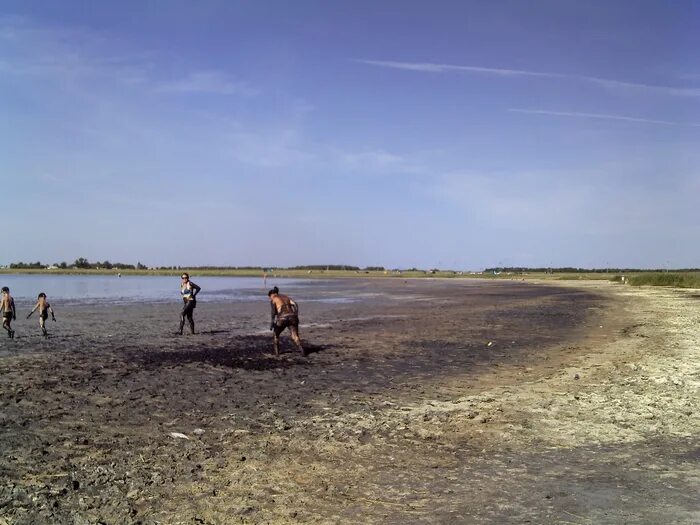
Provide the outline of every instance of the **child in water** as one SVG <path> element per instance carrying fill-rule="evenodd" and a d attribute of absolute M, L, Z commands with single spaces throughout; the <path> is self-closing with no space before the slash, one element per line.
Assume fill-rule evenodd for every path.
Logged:
<path fill-rule="evenodd" d="M 8 333 L 8 337 L 14 338 L 15 331 L 11 329 L 11 324 L 12 320 L 16 320 L 16 314 L 14 300 L 11 296 L 9 288 L 5 286 L 1 288 L 2 297 L 0 304 L 0 311 L 2 311 L 2 315 L 3 321 L 2 326 Z"/>
<path fill-rule="evenodd" d="M 56 322 L 56 319 L 53 310 L 47 300 L 46 294 L 42 292 L 38 296 L 38 302 L 32 310 L 27 316 L 28 320 L 34 312 L 38 309 L 39 313 L 39 322 L 42 332 L 45 337 L 48 337 L 48 333 L 45 326 L 45 322 L 48 317 L 48 313 L 50 312 L 53 321 Z"/>

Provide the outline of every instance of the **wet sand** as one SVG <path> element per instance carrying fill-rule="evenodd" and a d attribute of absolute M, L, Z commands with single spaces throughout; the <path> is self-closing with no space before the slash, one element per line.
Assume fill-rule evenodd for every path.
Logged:
<path fill-rule="evenodd" d="M 60 323 L 48 325 L 53 337 L 44 341 L 34 320 L 18 322 L 16 340 L 0 338 L 0 523 L 145 523 L 700 523 L 699 419 L 697 412 L 700 375 L 698 328 L 700 302 L 693 292 L 634 289 L 608 283 L 536 284 L 516 281 L 340 280 L 315 285 L 340 297 L 351 292 L 362 300 L 348 303 L 301 302 L 302 336 L 312 355 L 302 359 L 286 336 L 279 359 L 272 355 L 268 302 L 230 304 L 201 301 L 195 312 L 199 334 L 176 336 L 179 303 L 114 307 L 55 307 Z"/>

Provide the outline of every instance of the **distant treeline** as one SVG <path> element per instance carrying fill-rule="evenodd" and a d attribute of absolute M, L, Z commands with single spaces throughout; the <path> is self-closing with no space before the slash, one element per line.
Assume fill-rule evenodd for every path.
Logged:
<path fill-rule="evenodd" d="M 108 261 L 90 263 L 87 259 L 81 257 L 77 259 L 71 264 L 65 262 L 55 263 L 51 265 L 42 263 L 41 261 L 27 263 L 23 262 L 12 263 L 8 266 L 12 269 L 41 269 L 48 268 L 67 269 L 71 268 L 86 269 L 105 269 L 144 270 L 149 268 L 140 262 L 135 265 L 117 262 L 113 263 Z"/>
<path fill-rule="evenodd" d="M 356 271 L 364 270 L 365 271 L 384 271 L 386 268 L 379 266 L 370 266 L 363 268 L 357 266 L 345 265 L 304 265 L 302 266 L 297 266 L 289 268 L 291 270 L 313 270 Z"/>
<path fill-rule="evenodd" d="M 264 272 L 278 270 L 302 270 L 365 271 L 386 271 L 383 266 L 369 266 L 364 268 L 348 265 L 309 265 L 289 267 L 236 266 L 208 266 L 160 266 L 152 269 L 163 270 L 180 270 L 185 269 L 194 270 L 208 270 L 212 271 L 223 270 L 233 270 L 256 271 Z M 48 268 L 65 269 L 103 269 L 146 270 L 150 268 L 139 261 L 136 265 L 117 262 L 103 261 L 91 262 L 81 256 L 72 263 L 63 262 L 48 264 L 40 262 L 16 262 L 9 265 L 10 269 L 44 269 Z"/>
<path fill-rule="evenodd" d="M 186 266 L 175 265 L 171 266 L 163 266 L 155 267 L 156 270 L 190 270 L 194 271 L 198 270 L 209 271 L 240 270 L 253 271 L 258 271 L 262 272 L 266 270 L 259 266 L 213 266 L 209 265 L 203 266 Z"/>
<path fill-rule="evenodd" d="M 186 268 L 194 270 L 257 270 L 261 272 L 269 271 L 273 271 L 277 269 L 290 270 L 315 270 L 319 271 L 323 270 L 344 271 L 384 271 L 386 268 L 379 266 L 370 266 L 363 268 L 357 266 L 345 265 L 301 265 L 303 266 L 285 267 L 273 267 L 251 266 L 190 266 L 186 267 L 176 266 L 167 266 L 157 267 L 161 270 L 172 270 Z"/>
<path fill-rule="evenodd" d="M 441 272 L 455 272 L 450 270 L 431 269 L 427 270 L 416 268 L 400 269 L 387 269 L 382 266 L 368 266 L 363 268 L 358 266 L 334 264 L 324 265 L 302 265 L 290 267 L 234 266 L 169 266 L 149 267 L 138 261 L 136 265 L 118 262 L 102 261 L 92 262 L 81 256 L 72 263 L 60 262 L 49 265 L 41 262 L 17 262 L 9 264 L 9 268 L 22 270 L 53 269 L 137 270 L 150 270 L 177 271 L 185 270 L 196 271 L 223 271 L 232 270 L 265 273 L 279 271 L 344 271 L 367 272 L 420 272 L 433 274 Z M 608 273 L 628 274 L 639 273 L 700 272 L 700 268 L 674 269 L 604 268 L 546 267 L 493 267 L 484 269 L 483 273 L 489 274 L 508 273 L 581 273 L 597 274 Z"/>
<path fill-rule="evenodd" d="M 488 268 L 483 271 L 486 273 L 497 273 L 501 272 L 522 273 L 632 273 L 655 272 L 666 272 L 669 270 L 663 269 L 649 269 L 627 268 L 596 268 L 592 269 L 568 267 L 548 268 L 509 267 L 499 267 L 497 268 Z M 673 269 L 674 272 L 695 272 L 700 271 L 698 268 L 690 269 Z"/>

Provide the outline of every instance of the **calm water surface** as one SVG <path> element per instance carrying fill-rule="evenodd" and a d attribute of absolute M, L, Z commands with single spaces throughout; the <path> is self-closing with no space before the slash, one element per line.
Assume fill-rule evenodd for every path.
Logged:
<path fill-rule="evenodd" d="M 97 303 L 120 304 L 135 302 L 167 302 L 179 300 L 180 280 L 178 276 L 125 276 L 119 277 L 115 275 L 48 275 L 26 274 L 0 274 L 0 286 L 8 286 L 17 302 L 26 302 L 36 300 L 38 293 L 43 292 L 47 294 L 50 301 L 59 302 L 66 304 L 93 304 Z M 192 274 L 192 281 L 202 287 L 202 292 L 197 296 L 200 301 L 238 301 L 267 300 L 266 291 L 274 285 L 304 295 L 306 299 L 333 302 L 345 302 L 352 299 L 325 294 L 319 285 L 321 281 L 269 278 L 264 285 L 262 278 L 234 277 L 198 277 Z M 311 293 L 312 288 L 320 293 Z"/>

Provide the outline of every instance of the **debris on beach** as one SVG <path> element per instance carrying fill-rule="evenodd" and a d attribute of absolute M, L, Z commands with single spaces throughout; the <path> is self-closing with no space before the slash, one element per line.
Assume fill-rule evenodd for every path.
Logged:
<path fill-rule="evenodd" d="M 174 438 L 176 438 L 190 440 L 190 438 L 186 435 L 182 433 L 176 432 L 170 432 L 169 435 L 170 436 Z"/>

